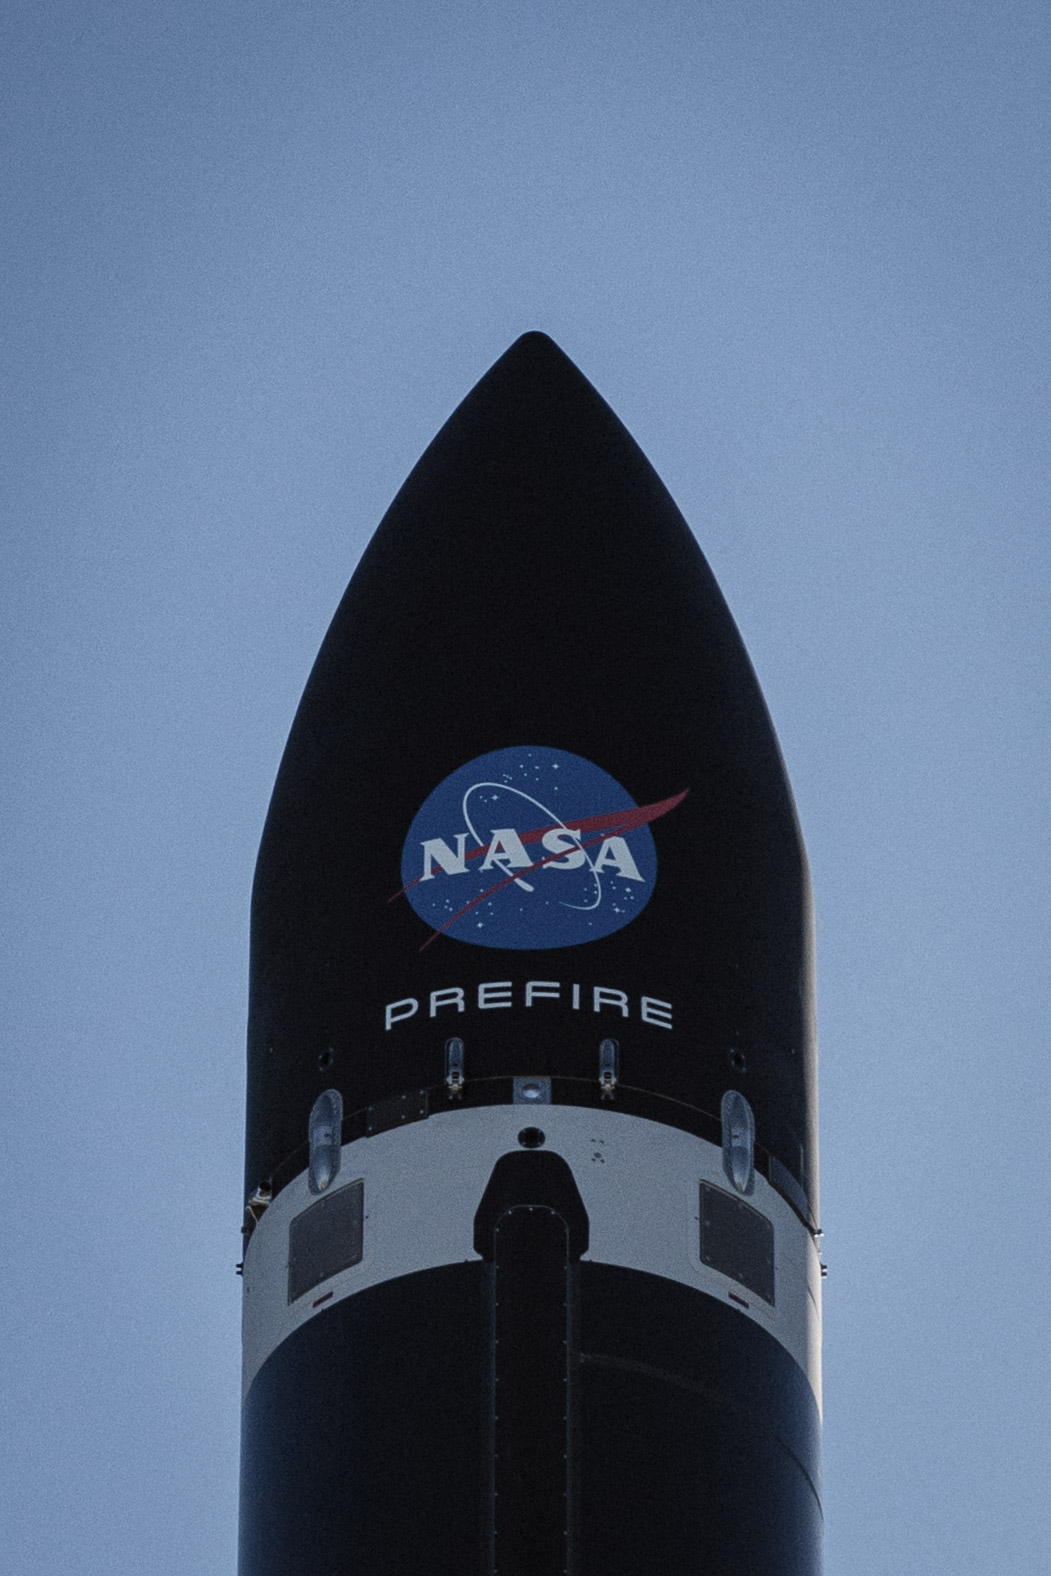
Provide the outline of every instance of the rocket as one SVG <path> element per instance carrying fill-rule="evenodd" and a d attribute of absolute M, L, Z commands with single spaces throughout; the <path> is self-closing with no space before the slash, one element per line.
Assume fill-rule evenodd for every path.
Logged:
<path fill-rule="evenodd" d="M 740 635 L 693 535 L 647 459 L 594 388 L 546 335 L 529 332 L 510 347 L 454 412 L 411 472 L 362 557 L 322 645 L 292 726 L 265 824 L 252 896 L 246 1155 L 240 1576 L 816 1576 L 820 1569 L 820 1265 L 811 894 L 804 846 L 778 743 Z"/>

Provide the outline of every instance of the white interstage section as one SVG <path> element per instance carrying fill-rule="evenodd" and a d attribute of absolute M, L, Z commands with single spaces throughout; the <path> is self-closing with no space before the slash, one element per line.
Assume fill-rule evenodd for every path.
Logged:
<path fill-rule="evenodd" d="M 819 1255 L 811 1233 L 783 1197 L 760 1175 L 745 1203 L 772 1225 L 774 1301 L 767 1300 L 701 1258 L 701 1184 L 716 1188 L 738 1201 L 724 1174 L 722 1148 L 678 1129 L 609 1108 L 520 1103 L 451 1110 L 342 1146 L 340 1169 L 323 1199 L 330 1200 L 344 1187 L 361 1184 L 363 1203 L 359 1260 L 290 1300 L 289 1249 L 291 1225 L 322 1201 L 309 1191 L 306 1170 L 280 1191 L 254 1230 L 244 1259 L 243 1396 L 271 1352 L 304 1323 L 344 1298 L 402 1275 L 480 1259 L 473 1246 L 474 1217 L 497 1159 L 520 1148 L 519 1133 L 532 1126 L 544 1134 L 543 1149 L 560 1155 L 570 1166 L 590 1221 L 589 1247 L 582 1262 L 598 1262 L 665 1277 L 718 1298 L 767 1330 L 794 1358 L 808 1378 L 820 1411 L 821 1275 Z"/>

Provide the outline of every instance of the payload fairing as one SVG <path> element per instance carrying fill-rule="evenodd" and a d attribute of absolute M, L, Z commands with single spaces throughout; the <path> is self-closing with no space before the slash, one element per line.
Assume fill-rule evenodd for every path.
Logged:
<path fill-rule="evenodd" d="M 806 858 L 777 741 L 740 636 L 692 535 L 655 472 L 607 405 L 552 341 L 533 332 L 515 342 L 453 414 L 410 475 L 363 556 L 323 643 L 292 728 L 266 823 L 253 890 L 246 1171 L 241 1576 L 695 1576 L 816 1576 L 820 1569 L 820 1295 L 812 919 Z"/>

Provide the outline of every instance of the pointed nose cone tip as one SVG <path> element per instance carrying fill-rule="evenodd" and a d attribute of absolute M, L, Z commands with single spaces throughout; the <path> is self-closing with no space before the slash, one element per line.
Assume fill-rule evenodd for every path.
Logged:
<path fill-rule="evenodd" d="M 558 387 L 575 389 L 578 395 L 588 396 L 604 404 L 597 392 L 572 360 L 550 336 L 538 330 L 532 330 L 520 335 L 497 360 L 476 386 L 480 387 L 492 379 L 507 379 L 509 384 L 517 384 L 523 394 L 541 395 Z"/>
<path fill-rule="evenodd" d="M 602 397 L 558 345 L 545 334 L 534 330 L 517 339 L 470 391 L 425 451 L 382 522 L 355 578 L 359 586 L 380 569 L 389 578 L 401 554 L 422 557 L 435 578 L 429 590 L 432 625 L 441 625 L 437 593 L 448 591 L 441 604 L 454 617 L 471 606 L 470 622 L 477 633 L 488 620 L 477 598 L 495 610 L 497 597 L 507 597 L 499 621 L 541 627 L 547 596 L 561 613 L 566 596 L 557 583 L 569 578 L 578 615 L 603 605 L 608 625 L 626 598 L 635 603 L 661 565 L 708 576 L 708 600 L 728 619 L 717 589 L 684 521 L 641 450 Z M 528 584 L 532 609 L 521 605 Z"/>
<path fill-rule="evenodd" d="M 530 330 L 517 337 L 489 371 L 507 363 L 516 361 L 541 365 L 545 363 L 570 369 L 577 377 L 582 376 L 574 364 L 553 338 L 539 330 Z"/>
<path fill-rule="evenodd" d="M 511 345 L 500 360 L 519 355 L 541 359 L 548 357 L 573 365 L 556 341 L 541 330 L 529 330 L 518 337 Z"/>
<path fill-rule="evenodd" d="M 558 982 L 563 1006 L 597 985 L 623 996 L 652 1058 L 636 1079 L 655 1091 L 717 1113 L 732 1051 L 765 1070 L 766 1088 L 748 1088 L 760 1135 L 805 1187 L 812 1186 L 812 1027 L 809 895 L 803 850 L 776 738 L 738 631 L 692 534 L 646 457 L 599 394 L 549 336 L 533 330 L 514 341 L 455 410 L 413 469 L 366 550 L 323 643 L 289 738 L 260 851 L 253 902 L 248 1175 L 252 1186 L 302 1141 L 301 1126 L 318 1092 L 318 1052 L 332 1046 L 346 1108 L 441 1081 L 434 1060 L 451 1031 L 473 1044 L 474 1076 L 501 1076 L 551 1064 L 590 1077 L 599 1036 L 610 1024 L 577 1009 L 522 1013 L 518 976 Z M 488 882 L 475 893 L 485 840 L 463 806 L 469 784 L 511 781 L 537 807 L 522 821 L 500 802 L 512 838 L 489 858 Z M 488 980 L 515 978 L 511 1010 L 461 1016 Z M 585 825 L 615 811 L 630 819 L 564 840 L 544 854 L 543 827 Z M 550 896 L 550 937 L 510 921 Z M 556 763 L 580 790 L 552 797 Z M 439 1024 L 431 993 L 454 1006 Z M 442 899 L 424 918 L 421 892 Z M 421 846 L 438 860 L 424 878 Z M 569 893 L 581 870 L 594 885 Z M 642 999 L 660 1004 L 640 1023 Z"/>

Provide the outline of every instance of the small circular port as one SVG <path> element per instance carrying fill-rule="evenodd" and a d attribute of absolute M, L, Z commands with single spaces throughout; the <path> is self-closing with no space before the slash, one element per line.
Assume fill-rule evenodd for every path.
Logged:
<path fill-rule="evenodd" d="M 518 1141 L 521 1146 L 528 1149 L 535 1149 L 540 1147 L 546 1142 L 546 1136 L 543 1131 L 536 1127 L 531 1126 L 521 1130 L 518 1135 Z"/>
<path fill-rule="evenodd" d="M 742 1072 L 746 1071 L 746 1059 L 743 1052 L 736 1048 L 732 1048 L 729 1053 L 729 1060 L 736 1071 Z"/>
<path fill-rule="evenodd" d="M 326 1071 L 332 1064 L 334 1057 L 334 1053 L 332 1048 L 328 1047 L 318 1055 L 318 1066 L 321 1071 Z"/>

